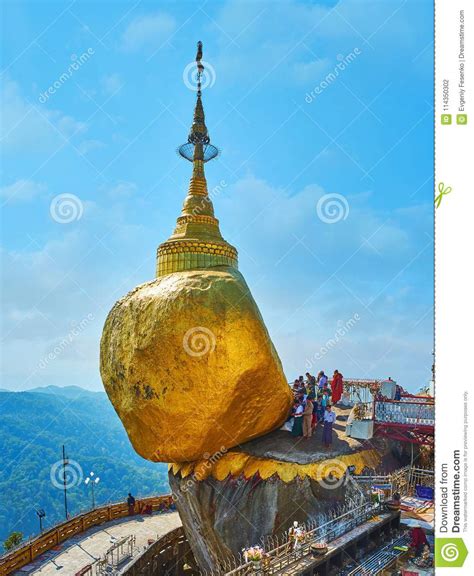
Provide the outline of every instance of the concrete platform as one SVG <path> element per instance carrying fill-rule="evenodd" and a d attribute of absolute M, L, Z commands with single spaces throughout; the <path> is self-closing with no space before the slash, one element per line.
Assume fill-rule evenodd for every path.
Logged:
<path fill-rule="evenodd" d="M 124 518 L 95 527 L 66 541 L 55 550 L 50 551 L 37 558 L 34 562 L 13 573 L 17 576 L 28 574 L 46 576 L 72 576 L 87 565 L 99 560 L 116 541 L 132 534 L 136 536 L 136 552 L 143 550 L 149 539 L 155 540 L 171 530 L 181 525 L 181 521 L 177 512 L 169 513 L 156 513 L 150 516 L 137 516 Z"/>
<path fill-rule="evenodd" d="M 335 407 L 336 421 L 333 425 L 333 444 L 327 449 L 322 443 L 322 433 L 323 427 L 321 422 L 318 423 L 312 437 L 308 441 L 302 437 L 295 437 L 289 432 L 281 430 L 276 430 L 266 435 L 240 445 L 232 450 L 246 453 L 252 456 L 277 460 L 286 462 L 302 464 L 309 464 L 324 459 L 333 458 L 345 454 L 350 454 L 368 448 L 375 448 L 378 442 L 373 439 L 369 442 L 346 436 L 346 423 L 352 407 Z"/>

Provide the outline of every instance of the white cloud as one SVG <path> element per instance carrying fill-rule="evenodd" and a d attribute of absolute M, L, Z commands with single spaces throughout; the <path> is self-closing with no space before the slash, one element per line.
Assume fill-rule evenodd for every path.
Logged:
<path fill-rule="evenodd" d="M 94 284 L 94 274 L 90 269 L 90 262 L 81 262 L 91 248 L 90 234 L 76 230 L 42 246 L 35 242 L 33 251 L 2 251 L 2 264 L 6 279 L 3 289 L 3 308 L 9 312 L 5 316 L 2 331 L 3 340 L 2 369 L 7 386 L 26 388 L 46 384 L 64 385 L 69 384 L 87 385 L 91 378 L 98 382 L 97 365 L 98 344 L 103 314 L 98 302 L 99 289 Z M 79 335 L 75 337 L 68 348 L 68 352 L 44 368 L 39 370 L 40 361 L 85 318 L 92 314 L 94 318 Z M 71 354 L 82 357 L 68 362 Z M 81 353 L 86 348 L 89 354 Z M 95 348 L 95 353 L 89 353 Z"/>
<path fill-rule="evenodd" d="M 126 51 L 133 52 L 146 48 L 150 49 L 157 48 L 168 40 L 173 33 L 176 27 L 175 19 L 167 13 L 160 12 L 158 13 L 144 15 L 137 17 L 130 23 L 124 32 L 122 38 L 122 48 Z"/>
<path fill-rule="evenodd" d="M 416 37 L 417 31 L 416 22 L 412 22 L 409 16 L 410 12 L 401 10 L 402 5 L 394 6 L 392 2 L 380 2 L 380 0 L 366 0 L 362 9 L 360 0 L 339 0 L 331 5 L 325 5 L 321 2 L 307 3 L 296 0 L 281 1 L 262 11 L 263 6 L 259 3 L 249 3 L 245 10 L 241 10 L 241 0 L 231 0 L 223 4 L 217 19 L 220 27 L 231 37 L 239 36 L 239 47 L 245 39 L 242 30 L 249 29 L 249 34 L 258 32 L 264 42 L 269 37 L 287 38 L 292 36 L 301 40 L 302 31 L 312 32 L 319 37 L 336 39 L 353 38 L 360 42 L 364 42 L 363 38 L 379 32 L 382 38 L 388 38 L 392 41 L 393 36 L 401 37 L 401 46 Z"/>
<path fill-rule="evenodd" d="M 34 102 L 28 100 L 22 95 L 19 85 L 14 81 L 7 79 L 3 84 L 0 94 L 0 107 L 2 115 L 2 121 L 0 125 L 0 136 L 3 152 L 20 152 L 24 153 L 26 149 L 42 152 L 59 143 L 63 143 L 65 139 L 84 132 L 87 128 L 86 124 L 58 110 L 52 110 Z"/>
<path fill-rule="evenodd" d="M 273 187 L 264 180 L 249 176 L 226 188 L 223 198 L 216 198 L 214 203 L 224 237 L 238 248 L 241 269 L 259 306 L 285 368 L 287 377 L 292 378 L 305 371 L 307 358 L 312 358 L 336 332 L 340 323 L 345 322 L 357 313 L 361 318 L 350 332 L 316 364 L 328 371 L 337 367 L 348 377 L 385 377 L 390 374 L 412 390 L 426 382 L 431 360 L 431 315 L 426 313 L 430 304 L 430 293 L 423 300 L 412 296 L 419 285 L 418 269 L 428 270 L 432 255 L 428 248 L 419 260 L 417 255 L 430 239 L 404 214 L 373 208 L 373 197 L 378 191 L 354 195 L 345 194 L 349 207 L 348 218 L 335 224 L 328 224 L 319 220 L 316 208 L 318 201 L 327 192 L 316 184 L 295 192 Z M 419 205 L 411 210 L 419 219 L 428 219 L 432 207 Z M 230 222 L 239 223 L 234 229 L 228 227 Z"/>
<path fill-rule="evenodd" d="M 334 224 L 327 224 L 319 219 L 317 211 L 318 200 L 327 192 L 318 185 L 311 185 L 295 192 L 273 187 L 267 182 L 250 175 L 227 187 L 224 198 L 216 200 L 216 213 L 224 224 L 230 222 L 241 223 L 231 231 L 229 240 L 249 251 L 250 246 L 259 246 L 255 258 L 277 263 L 297 241 L 296 237 L 303 238 L 307 247 L 324 260 L 330 249 L 332 262 L 346 259 L 357 246 L 361 244 L 361 252 L 365 255 L 364 266 L 372 264 L 369 259 L 370 255 L 380 258 L 374 249 L 378 250 L 384 259 L 384 264 L 397 262 L 404 258 L 414 246 L 414 242 L 403 225 L 403 219 L 374 210 L 369 204 L 370 194 L 350 195 L 345 191 L 332 191 L 343 195 L 348 202 L 349 210 L 347 219 Z M 364 241 L 370 237 L 370 244 Z"/>
<path fill-rule="evenodd" d="M 38 196 L 47 189 L 46 185 L 31 180 L 21 179 L 9 185 L 0 188 L 0 198 L 4 199 L 8 202 L 17 202 L 28 201 Z"/>
<path fill-rule="evenodd" d="M 267 6 L 263 3 L 247 3 L 244 11 L 239 0 L 230 0 L 222 4 L 215 18 L 216 24 L 215 31 L 222 47 L 211 62 L 219 74 L 219 82 L 227 86 L 231 82 L 239 83 L 244 78 L 258 78 L 271 74 L 274 62 L 275 72 L 272 77 L 279 81 L 288 74 L 293 73 L 298 81 L 303 82 L 303 77 L 318 73 L 319 61 L 329 57 L 329 62 L 336 62 L 339 54 L 347 55 L 356 48 L 365 51 L 367 47 L 364 38 L 373 38 L 369 40 L 379 46 L 389 44 L 392 49 L 395 40 L 399 51 L 411 51 L 419 35 L 413 13 L 408 6 L 400 10 L 389 1 L 366 0 L 362 10 L 360 0 L 339 0 L 331 6 L 318 2 L 312 3 L 295 0 L 283 0 Z M 308 47 L 317 44 L 324 53 L 317 51 L 315 63 L 300 64 L 308 55 Z M 229 39 L 236 38 L 238 43 L 238 51 Z M 255 49 L 255 38 L 258 38 L 258 49 Z"/>
<path fill-rule="evenodd" d="M 101 84 L 104 91 L 107 95 L 113 94 L 120 90 L 123 85 L 123 81 L 118 73 L 114 73 L 109 75 L 104 76 L 101 80 Z"/>
<path fill-rule="evenodd" d="M 305 83 L 310 82 L 318 82 L 324 77 L 324 73 L 329 69 L 331 63 L 328 58 L 320 58 L 322 59 L 317 59 L 307 62 L 299 62 L 295 63 L 294 68 L 295 78 L 297 81 Z"/>
<path fill-rule="evenodd" d="M 73 384 L 96 389 L 101 387 L 98 358 L 100 337 L 105 318 L 113 303 L 135 286 L 154 277 L 154 250 L 156 246 L 156 229 L 145 229 L 126 220 L 130 212 L 129 208 L 104 198 L 102 205 L 84 202 L 84 216 L 76 227 L 53 225 L 46 242 L 40 237 L 33 236 L 27 246 L 17 249 L 1 249 L 0 258 L 3 270 L 2 303 L 3 310 L 1 367 L 6 387 L 21 389 L 50 384 L 61 385 Z M 54 360 L 41 367 L 41 361 L 83 321 L 90 318 L 85 327 Z M 17 224 L 28 231 L 28 223 L 25 219 Z"/>
<path fill-rule="evenodd" d="M 115 185 L 107 190 L 108 195 L 113 198 L 125 198 L 129 197 L 133 195 L 137 192 L 137 186 L 134 182 L 120 181 Z"/>
<path fill-rule="evenodd" d="M 78 149 L 80 153 L 86 155 L 90 152 L 94 150 L 100 149 L 106 147 L 105 143 L 99 140 L 95 139 L 91 139 L 89 140 L 85 140 L 78 145 Z"/>

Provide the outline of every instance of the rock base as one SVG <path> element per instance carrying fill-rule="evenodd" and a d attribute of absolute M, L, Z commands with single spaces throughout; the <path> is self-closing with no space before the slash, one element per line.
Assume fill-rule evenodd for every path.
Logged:
<path fill-rule="evenodd" d="M 370 445 L 345 436 L 345 426 L 348 410 L 336 409 L 337 419 L 334 429 L 333 444 L 328 450 L 321 445 L 321 425 L 318 426 L 312 439 L 307 441 L 283 431 L 278 430 L 207 460 L 170 466 L 169 481 L 186 535 L 200 568 L 207 571 L 219 569 L 224 561 L 241 553 L 243 548 L 265 543 L 270 538 L 283 537 L 293 523 L 318 525 L 326 522 L 330 513 L 339 513 L 343 505 L 360 503 L 363 496 L 360 489 L 348 472 L 348 468 L 358 474 L 378 467 L 387 448 L 385 442 L 378 445 L 373 440 Z"/>
<path fill-rule="evenodd" d="M 287 483 L 276 476 L 264 481 L 257 476 L 249 479 L 231 477 L 221 482 L 209 476 L 205 481 L 191 482 L 169 472 L 169 481 L 184 528 L 195 558 L 202 570 L 217 570 L 222 564 L 222 560 L 239 555 L 244 548 L 263 543 L 268 536 L 282 536 L 296 520 L 300 524 L 323 520 L 323 516 L 343 505 L 350 497 L 356 502 L 360 501 L 361 494 L 352 483 L 345 481 L 331 489 L 308 477 Z"/>

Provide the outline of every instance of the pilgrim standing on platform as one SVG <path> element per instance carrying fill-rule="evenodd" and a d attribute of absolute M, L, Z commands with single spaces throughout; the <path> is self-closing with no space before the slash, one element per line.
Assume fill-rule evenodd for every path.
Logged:
<path fill-rule="evenodd" d="M 303 434 L 303 407 L 302 403 L 299 403 L 294 414 L 294 420 L 293 425 L 292 432 L 291 432 L 293 436 L 302 436 Z"/>
<path fill-rule="evenodd" d="M 325 410 L 327 404 L 329 404 L 330 403 L 331 391 L 327 383 L 326 383 L 321 391 L 322 395 L 322 405 Z"/>
<path fill-rule="evenodd" d="M 332 403 L 337 404 L 342 397 L 343 389 L 343 378 L 342 374 L 335 370 L 331 384 L 332 394 Z"/>
<path fill-rule="evenodd" d="M 308 394 L 315 394 L 316 384 L 316 378 L 313 376 L 308 372 L 306 373 L 307 387 Z"/>
<path fill-rule="evenodd" d="M 322 441 L 325 447 L 329 447 L 330 444 L 332 444 L 332 430 L 333 424 L 336 419 L 336 415 L 331 409 L 331 405 L 327 404 L 324 416 L 324 423 Z"/>
<path fill-rule="evenodd" d="M 313 403 L 310 396 L 306 399 L 306 402 L 303 413 L 303 435 L 305 439 L 309 439 L 312 434 L 312 429 L 313 407 Z"/>
<path fill-rule="evenodd" d="M 317 407 L 317 417 L 319 421 L 322 421 L 324 417 L 325 407 L 323 404 L 323 396 L 320 392 L 317 397 L 317 403 L 316 401 Z"/>
<path fill-rule="evenodd" d="M 311 399 L 313 404 L 312 417 L 311 426 L 313 430 L 316 426 L 318 421 L 318 415 L 319 407 L 317 399 L 313 396 L 310 396 Z"/>
<path fill-rule="evenodd" d="M 328 382 L 328 378 L 325 374 L 324 371 L 320 371 L 319 375 L 318 376 L 318 385 L 320 389 L 323 389 Z"/>
<path fill-rule="evenodd" d="M 395 393 L 394 398 L 394 400 L 399 401 L 401 400 L 401 387 L 398 385 L 396 385 Z"/>
<path fill-rule="evenodd" d="M 136 501 L 134 497 L 131 493 L 128 493 L 127 501 L 128 511 L 129 515 L 134 515 L 135 511 L 135 505 Z"/>

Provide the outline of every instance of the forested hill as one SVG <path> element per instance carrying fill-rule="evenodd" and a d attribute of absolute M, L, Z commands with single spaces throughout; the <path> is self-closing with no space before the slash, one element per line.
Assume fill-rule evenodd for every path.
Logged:
<path fill-rule="evenodd" d="M 41 508 L 46 512 L 45 525 L 49 526 L 64 519 L 63 493 L 61 489 L 62 473 L 59 462 L 62 457 L 62 444 L 66 445 L 67 454 L 71 461 L 68 497 L 69 510 L 72 515 L 91 506 L 91 492 L 83 480 L 92 472 L 101 479 L 95 490 L 97 504 L 124 500 L 130 490 L 136 497 L 168 492 L 167 466 L 146 461 L 135 453 L 117 416 L 105 394 L 100 392 L 92 392 L 76 387 L 47 387 L 25 392 L 0 391 L 0 554 L 3 550 L 1 544 L 11 531 L 20 531 L 26 537 L 37 533 L 40 525 L 34 509 Z"/>

